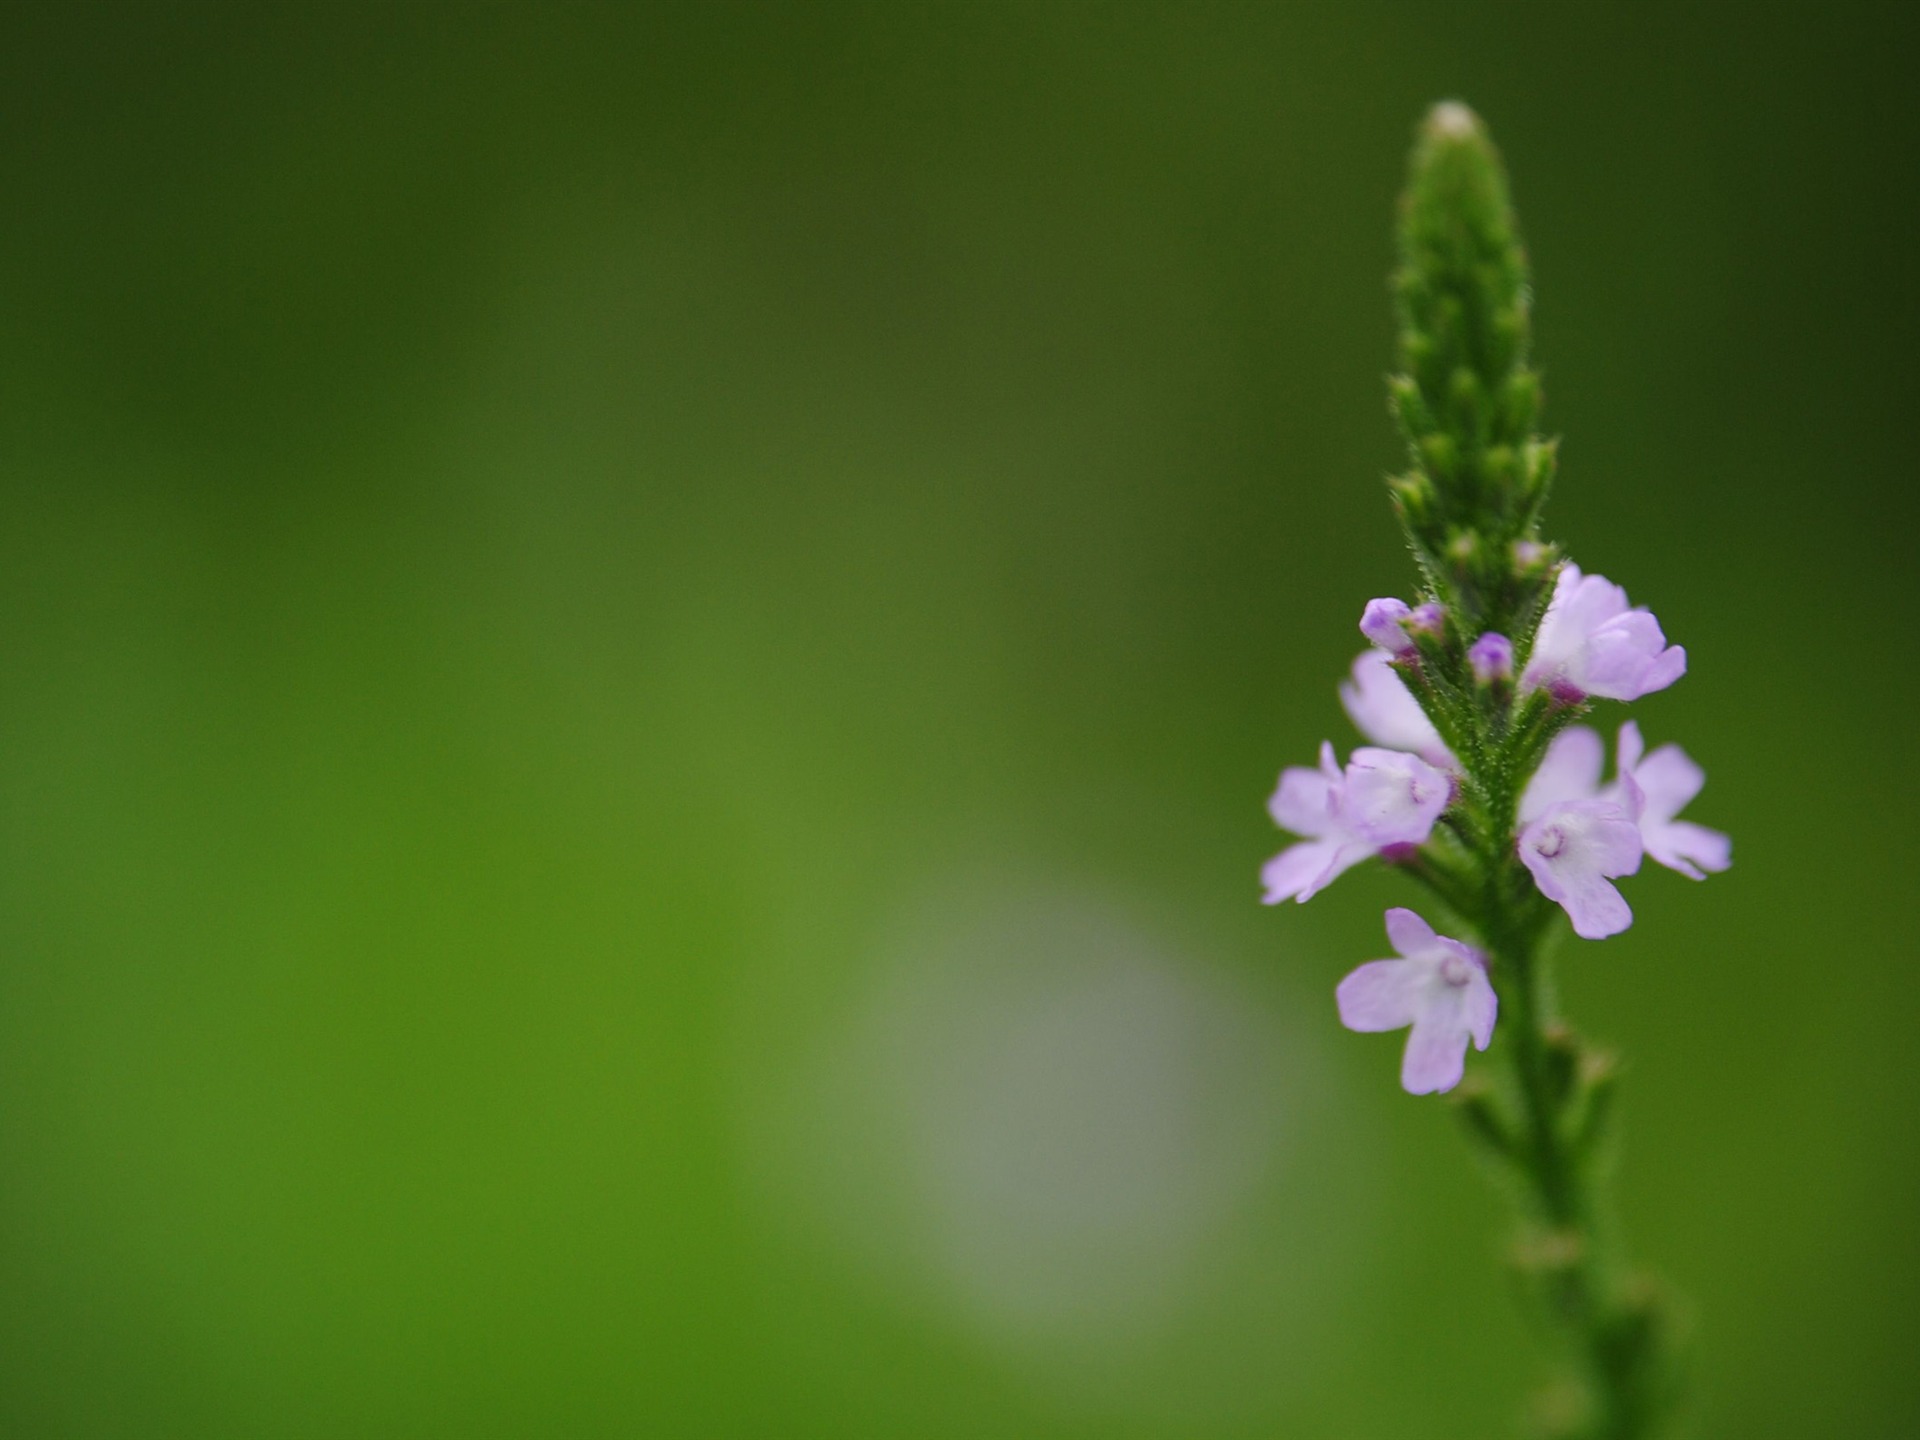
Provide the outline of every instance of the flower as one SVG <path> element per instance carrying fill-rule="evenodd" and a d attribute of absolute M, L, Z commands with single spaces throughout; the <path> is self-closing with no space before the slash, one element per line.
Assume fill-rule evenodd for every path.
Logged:
<path fill-rule="evenodd" d="M 1401 655 L 1414 648 L 1402 625 L 1413 613 L 1404 602 L 1396 598 L 1376 598 L 1367 602 L 1359 626 L 1362 634 L 1373 644 L 1391 655 Z"/>
<path fill-rule="evenodd" d="M 1483 684 L 1510 679 L 1512 674 L 1513 649 L 1510 641 L 1498 632 L 1487 631 L 1477 638 L 1467 651 L 1467 659 L 1476 679 Z"/>
<path fill-rule="evenodd" d="M 1386 654 L 1373 649 L 1358 655 L 1351 668 L 1351 679 L 1340 682 L 1340 699 L 1357 729 L 1370 740 L 1383 747 L 1415 753 L 1432 765 L 1457 771 L 1458 763 Z"/>
<path fill-rule="evenodd" d="M 1330 743 L 1322 743 L 1318 770 L 1289 766 L 1268 806 L 1278 825 L 1308 838 L 1270 859 L 1262 873 L 1266 904 L 1291 898 L 1303 903 L 1351 866 L 1389 847 L 1422 844 L 1451 798 L 1452 782 L 1446 774 L 1414 755 L 1370 747 L 1357 748 L 1343 773 Z"/>
<path fill-rule="evenodd" d="M 1381 1032 L 1411 1026 L 1402 1064 L 1401 1083 L 1410 1094 L 1445 1092 L 1461 1080 L 1469 1038 L 1481 1052 L 1488 1048 L 1499 1004 L 1488 976 L 1485 956 L 1460 941 L 1438 935 L 1425 920 L 1409 909 L 1395 908 L 1385 912 L 1386 935 L 1401 958 L 1370 961 L 1347 975 L 1337 987 L 1336 998 L 1342 1023 L 1355 1032 Z"/>
<path fill-rule="evenodd" d="M 1686 671 L 1685 649 L 1667 644 L 1656 618 L 1643 607 L 1630 608 L 1625 590 L 1599 576 L 1584 576 L 1576 565 L 1568 562 L 1561 570 L 1551 602 L 1541 622 L 1521 684 L 1522 692 L 1545 687 L 1574 702 L 1590 696 L 1629 701 L 1669 686 Z"/>
<path fill-rule="evenodd" d="M 1674 818 L 1704 788 L 1704 772 L 1677 744 L 1667 744 L 1647 755 L 1638 725 L 1630 721 L 1622 725 L 1617 737 L 1616 780 L 1602 787 L 1603 747 L 1601 736 L 1589 727 L 1573 726 L 1554 739 L 1520 801 L 1519 818 L 1524 822 L 1537 818 L 1554 802 L 1570 800 L 1600 800 L 1614 803 L 1637 825 L 1646 854 L 1661 865 L 1697 880 L 1731 866 L 1731 842 L 1724 833 Z"/>
<path fill-rule="evenodd" d="M 1518 836 L 1518 853 L 1542 893 L 1565 908 L 1576 934 L 1589 939 L 1601 939 L 1624 930 L 1632 923 L 1632 911 L 1610 880 L 1637 872 L 1643 849 L 1639 828 L 1619 804 L 1599 800 L 1563 800 L 1550 804 Z"/>

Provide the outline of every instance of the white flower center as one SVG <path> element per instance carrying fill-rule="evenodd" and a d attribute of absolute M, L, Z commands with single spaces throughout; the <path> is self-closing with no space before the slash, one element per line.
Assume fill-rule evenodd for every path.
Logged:
<path fill-rule="evenodd" d="M 1473 963 L 1461 955 L 1449 953 L 1440 961 L 1439 972 L 1441 977 L 1448 985 L 1456 987 L 1464 986 L 1472 976 Z"/>
<path fill-rule="evenodd" d="M 1565 831 L 1560 825 L 1552 825 L 1545 828 L 1534 846 L 1536 852 L 1544 858 L 1551 859 L 1557 857 L 1566 848 L 1567 836 Z"/>

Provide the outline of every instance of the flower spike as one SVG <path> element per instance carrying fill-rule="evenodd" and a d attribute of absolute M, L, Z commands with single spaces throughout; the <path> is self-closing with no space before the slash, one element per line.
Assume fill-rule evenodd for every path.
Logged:
<path fill-rule="evenodd" d="M 1367 603 L 1359 627 L 1369 644 L 1338 688 L 1341 703 L 1367 741 L 1343 767 L 1325 744 L 1317 768 L 1288 768 L 1269 804 L 1275 821 L 1302 837 L 1264 866 L 1265 900 L 1309 899 L 1352 865 L 1379 854 L 1446 907 L 1448 936 L 1405 907 L 1385 915 L 1396 958 L 1369 961 L 1348 973 L 1334 991 L 1341 1023 L 1357 1031 L 1408 1030 L 1400 1084 L 1417 1096 L 1460 1088 L 1458 1112 L 1507 1173 L 1539 1242 L 1527 1248 L 1526 1272 L 1552 1290 L 1542 1314 L 1561 1328 L 1578 1365 L 1572 1414 L 1609 1440 L 1652 1440 L 1673 1402 L 1670 1326 L 1592 1231 L 1605 1167 L 1594 1163 L 1613 1114 L 1618 1067 L 1609 1053 L 1586 1045 L 1556 1016 L 1548 953 L 1563 913 L 1576 935 L 1596 940 L 1628 929 L 1634 914 L 1619 885 L 1648 859 L 1697 880 L 1730 866 L 1728 837 L 1678 817 L 1704 786 L 1704 772 L 1675 744 L 1648 751 L 1636 723 L 1620 726 L 1611 780 L 1601 734 L 1579 722 L 1597 700 L 1633 701 L 1673 685 L 1687 670 L 1688 656 L 1617 583 L 1582 571 L 1540 532 L 1541 512 L 1557 468 L 1557 444 L 1539 435 L 1540 381 L 1530 361 L 1532 289 L 1501 162 L 1478 116 L 1451 101 L 1433 108 L 1419 130 L 1399 222 L 1398 371 L 1388 383 L 1407 458 L 1387 490 L 1418 571 L 1412 601 L 1383 596 Z M 1498 1085 L 1465 1075 L 1469 1048 L 1489 1049 L 1498 1017 L 1503 1040 L 1489 1059 L 1506 1073 Z"/>

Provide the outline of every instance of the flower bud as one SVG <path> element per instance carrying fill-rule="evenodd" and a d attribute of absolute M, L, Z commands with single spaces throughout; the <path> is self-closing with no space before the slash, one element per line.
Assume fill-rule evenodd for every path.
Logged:
<path fill-rule="evenodd" d="M 1552 557 L 1552 547 L 1535 540 L 1518 540 L 1513 545 L 1513 558 L 1516 570 L 1523 575 L 1535 575 L 1544 571 Z"/>
<path fill-rule="evenodd" d="M 1511 642 L 1499 633 L 1489 631 L 1481 635 L 1468 649 L 1467 659 L 1477 681 L 1483 685 L 1508 680 L 1512 677 L 1513 654 Z"/>
<path fill-rule="evenodd" d="M 1404 654 L 1414 648 L 1403 624 L 1414 613 L 1404 602 L 1396 598 L 1376 598 L 1368 602 L 1359 625 L 1362 634 L 1375 646 L 1395 656 Z"/>

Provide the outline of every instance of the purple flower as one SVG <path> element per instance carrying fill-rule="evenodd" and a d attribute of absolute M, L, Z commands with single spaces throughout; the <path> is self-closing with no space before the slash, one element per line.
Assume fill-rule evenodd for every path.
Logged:
<path fill-rule="evenodd" d="M 1671 685 L 1686 671 L 1685 649 L 1668 645 L 1657 621 L 1645 608 L 1630 608 L 1625 590 L 1599 576 L 1584 576 L 1576 565 L 1568 562 L 1561 570 L 1551 602 L 1539 628 L 1521 686 L 1524 691 L 1547 687 L 1575 699 L 1590 696 L 1629 701 Z"/>
<path fill-rule="evenodd" d="M 1355 750 L 1345 770 L 1346 804 L 1356 832 L 1378 847 L 1423 844 L 1452 797 L 1452 780 L 1447 774 L 1414 755 L 1382 748 L 1364 747 Z"/>
<path fill-rule="evenodd" d="M 1371 960 L 1342 979 L 1335 993 L 1343 1025 L 1358 1032 L 1381 1032 L 1411 1026 L 1402 1064 L 1401 1083 L 1410 1094 L 1447 1092 L 1461 1080 L 1469 1038 L 1481 1052 L 1489 1045 L 1499 1003 L 1488 976 L 1485 957 L 1465 943 L 1436 934 L 1427 922 L 1407 908 L 1388 909 L 1385 920 L 1388 937 L 1401 959 Z"/>
<path fill-rule="evenodd" d="M 1371 649 L 1358 656 L 1352 666 L 1350 680 L 1340 682 L 1340 700 L 1358 730 L 1370 740 L 1383 747 L 1415 753 L 1434 766 L 1457 771 L 1458 763 L 1386 654 Z"/>
<path fill-rule="evenodd" d="M 1520 800 L 1519 819 L 1532 821 L 1557 801 L 1598 800 L 1615 804 L 1638 827 L 1645 853 L 1658 863 L 1696 880 L 1731 866 L 1731 842 L 1723 833 L 1674 818 L 1704 787 L 1704 772 L 1678 745 L 1667 744 L 1647 755 L 1638 725 L 1629 720 L 1618 733 L 1615 781 L 1601 785 L 1604 746 L 1599 734 L 1586 726 L 1571 727 L 1554 740 Z"/>
<path fill-rule="evenodd" d="M 1362 634 L 1374 645 L 1391 655 L 1405 654 L 1414 648 L 1402 624 L 1414 613 L 1403 601 L 1395 598 L 1376 598 L 1368 601 L 1359 625 Z"/>
<path fill-rule="evenodd" d="M 1513 649 L 1510 641 L 1500 633 L 1488 631 L 1476 639 L 1467 651 L 1467 660 L 1477 680 L 1483 684 L 1510 679 L 1512 674 Z"/>
<path fill-rule="evenodd" d="M 1445 607 L 1436 602 L 1428 601 L 1414 608 L 1406 618 L 1404 627 L 1410 632 L 1419 633 L 1434 637 L 1442 635 L 1444 628 Z"/>
<path fill-rule="evenodd" d="M 1318 770 L 1289 766 L 1268 806 L 1281 827 L 1308 838 L 1270 859 L 1262 873 L 1266 904 L 1291 898 L 1304 902 L 1351 866 L 1390 846 L 1423 844 L 1451 797 L 1451 778 L 1414 755 L 1368 747 L 1356 750 L 1344 772 L 1338 767 L 1332 744 L 1323 742 Z"/>
<path fill-rule="evenodd" d="M 1629 928 L 1633 914 L 1611 879 L 1636 873 L 1642 858 L 1642 842 L 1638 827 L 1618 803 L 1595 800 L 1564 800 L 1553 803 L 1523 828 L 1518 839 L 1518 852 L 1542 893 L 1565 908 L 1576 934 L 1589 939 L 1604 938 Z"/>

